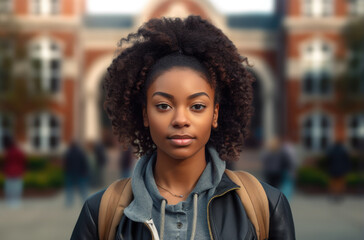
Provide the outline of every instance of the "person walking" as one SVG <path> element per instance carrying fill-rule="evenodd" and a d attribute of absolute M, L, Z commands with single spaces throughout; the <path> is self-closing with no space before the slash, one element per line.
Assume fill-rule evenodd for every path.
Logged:
<path fill-rule="evenodd" d="M 64 156 L 65 183 L 66 199 L 66 206 L 72 206 L 74 202 L 74 196 L 75 188 L 77 188 L 83 201 L 85 201 L 87 197 L 88 193 L 89 177 L 89 166 L 87 156 L 84 151 L 77 142 L 73 141 L 70 145 Z"/>
<path fill-rule="evenodd" d="M 11 137 L 7 137 L 4 142 L 5 149 L 4 158 L 4 163 L 5 185 L 5 197 L 7 205 L 12 208 L 16 208 L 20 207 L 23 190 L 23 177 L 25 172 L 26 166 L 26 159 L 25 155 L 19 147 L 15 143 Z"/>

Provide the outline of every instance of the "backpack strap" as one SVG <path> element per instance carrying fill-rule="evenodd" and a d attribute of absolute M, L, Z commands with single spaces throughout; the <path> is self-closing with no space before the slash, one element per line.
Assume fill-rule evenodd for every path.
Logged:
<path fill-rule="evenodd" d="M 99 237 L 100 240 L 110 240 L 115 238 L 116 230 L 117 227 L 120 222 L 124 209 L 129 205 L 133 198 L 132 190 L 131 185 L 131 178 L 127 178 L 125 179 L 117 180 L 108 187 L 102 196 L 99 211 L 98 225 Z"/>
<path fill-rule="evenodd" d="M 257 234 L 258 240 L 263 240 L 268 239 L 269 231 L 269 205 L 267 196 L 264 189 L 258 180 L 252 175 L 246 172 L 242 171 L 231 171 L 226 169 L 225 172 L 230 179 L 236 184 L 240 186 L 240 189 L 236 190 L 237 193 L 245 209 L 250 220 L 254 226 Z"/>

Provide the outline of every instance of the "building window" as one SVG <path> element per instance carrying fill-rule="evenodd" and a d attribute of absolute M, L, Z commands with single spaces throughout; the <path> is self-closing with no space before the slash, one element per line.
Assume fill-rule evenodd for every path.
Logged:
<path fill-rule="evenodd" d="M 30 2 L 31 4 L 30 5 L 31 13 L 37 15 L 56 15 L 60 13 L 60 0 L 31 0 Z"/>
<path fill-rule="evenodd" d="M 304 147 L 308 150 L 313 151 L 322 151 L 326 149 L 330 144 L 332 140 L 332 129 L 333 127 L 329 117 L 322 114 L 314 114 L 306 117 L 303 122 L 302 129 L 302 139 Z"/>
<path fill-rule="evenodd" d="M 0 15 L 3 14 L 11 13 L 12 11 L 12 0 L 0 0 Z"/>
<path fill-rule="evenodd" d="M 61 76 L 61 54 L 60 47 L 56 43 L 49 41 L 49 39 L 44 38 L 30 45 L 30 49 L 31 79 L 31 83 L 33 84 L 33 88 L 36 89 L 51 93 L 56 93 L 60 90 Z"/>
<path fill-rule="evenodd" d="M 4 149 L 4 143 L 5 139 L 12 136 L 13 125 L 14 123 L 9 116 L 4 114 L 0 113 L 0 151 L 3 151 Z"/>
<path fill-rule="evenodd" d="M 324 96 L 332 93 L 333 88 L 332 79 L 332 64 L 333 52 L 331 48 L 328 44 L 318 40 L 315 41 L 311 42 L 304 47 L 302 57 L 303 55 L 303 74 L 302 87 L 304 95 L 320 95 Z"/>
<path fill-rule="evenodd" d="M 334 0 L 302 0 L 302 12 L 304 16 L 315 17 L 321 17 L 332 16 L 334 12 Z"/>
<path fill-rule="evenodd" d="M 350 118 L 348 126 L 348 135 L 350 144 L 352 148 L 357 150 L 362 149 L 363 149 L 364 145 L 364 113 L 363 113 L 352 116 L 351 118 Z"/>
<path fill-rule="evenodd" d="M 364 14 L 364 0 L 348 0 L 348 7 L 349 15 L 354 16 L 363 16 Z"/>
<path fill-rule="evenodd" d="M 353 96 L 364 96 L 364 52 L 359 50 L 357 51 L 351 51 L 349 56 L 348 69 L 347 71 L 350 82 L 349 89 Z"/>
<path fill-rule="evenodd" d="M 10 87 L 11 79 L 13 64 L 13 49 L 12 45 L 9 41 L 3 40 L 0 39 L 0 93 L 3 92 L 7 91 Z"/>
<path fill-rule="evenodd" d="M 45 152 L 55 150 L 60 146 L 61 131 L 60 121 L 55 115 L 45 112 L 34 115 L 30 118 L 29 127 L 29 132 L 30 142 L 33 149 L 39 151 Z"/>

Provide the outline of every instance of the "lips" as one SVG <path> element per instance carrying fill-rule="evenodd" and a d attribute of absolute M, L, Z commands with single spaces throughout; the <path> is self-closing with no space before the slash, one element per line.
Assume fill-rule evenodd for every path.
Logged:
<path fill-rule="evenodd" d="M 194 139 L 195 138 L 189 135 L 173 135 L 169 137 L 168 138 L 174 146 L 187 146 L 191 144 Z"/>

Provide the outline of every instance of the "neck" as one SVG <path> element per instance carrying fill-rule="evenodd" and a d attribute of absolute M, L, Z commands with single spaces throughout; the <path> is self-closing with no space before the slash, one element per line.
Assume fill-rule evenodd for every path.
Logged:
<path fill-rule="evenodd" d="M 199 178 L 204 170 L 206 166 L 205 153 L 205 149 L 201 149 L 199 152 L 189 158 L 185 159 L 174 159 L 160 151 L 157 150 L 157 155 L 156 164 L 154 170 L 154 175 L 156 183 L 161 186 L 166 188 L 171 191 L 177 194 L 185 194 L 191 192 L 195 186 Z"/>

